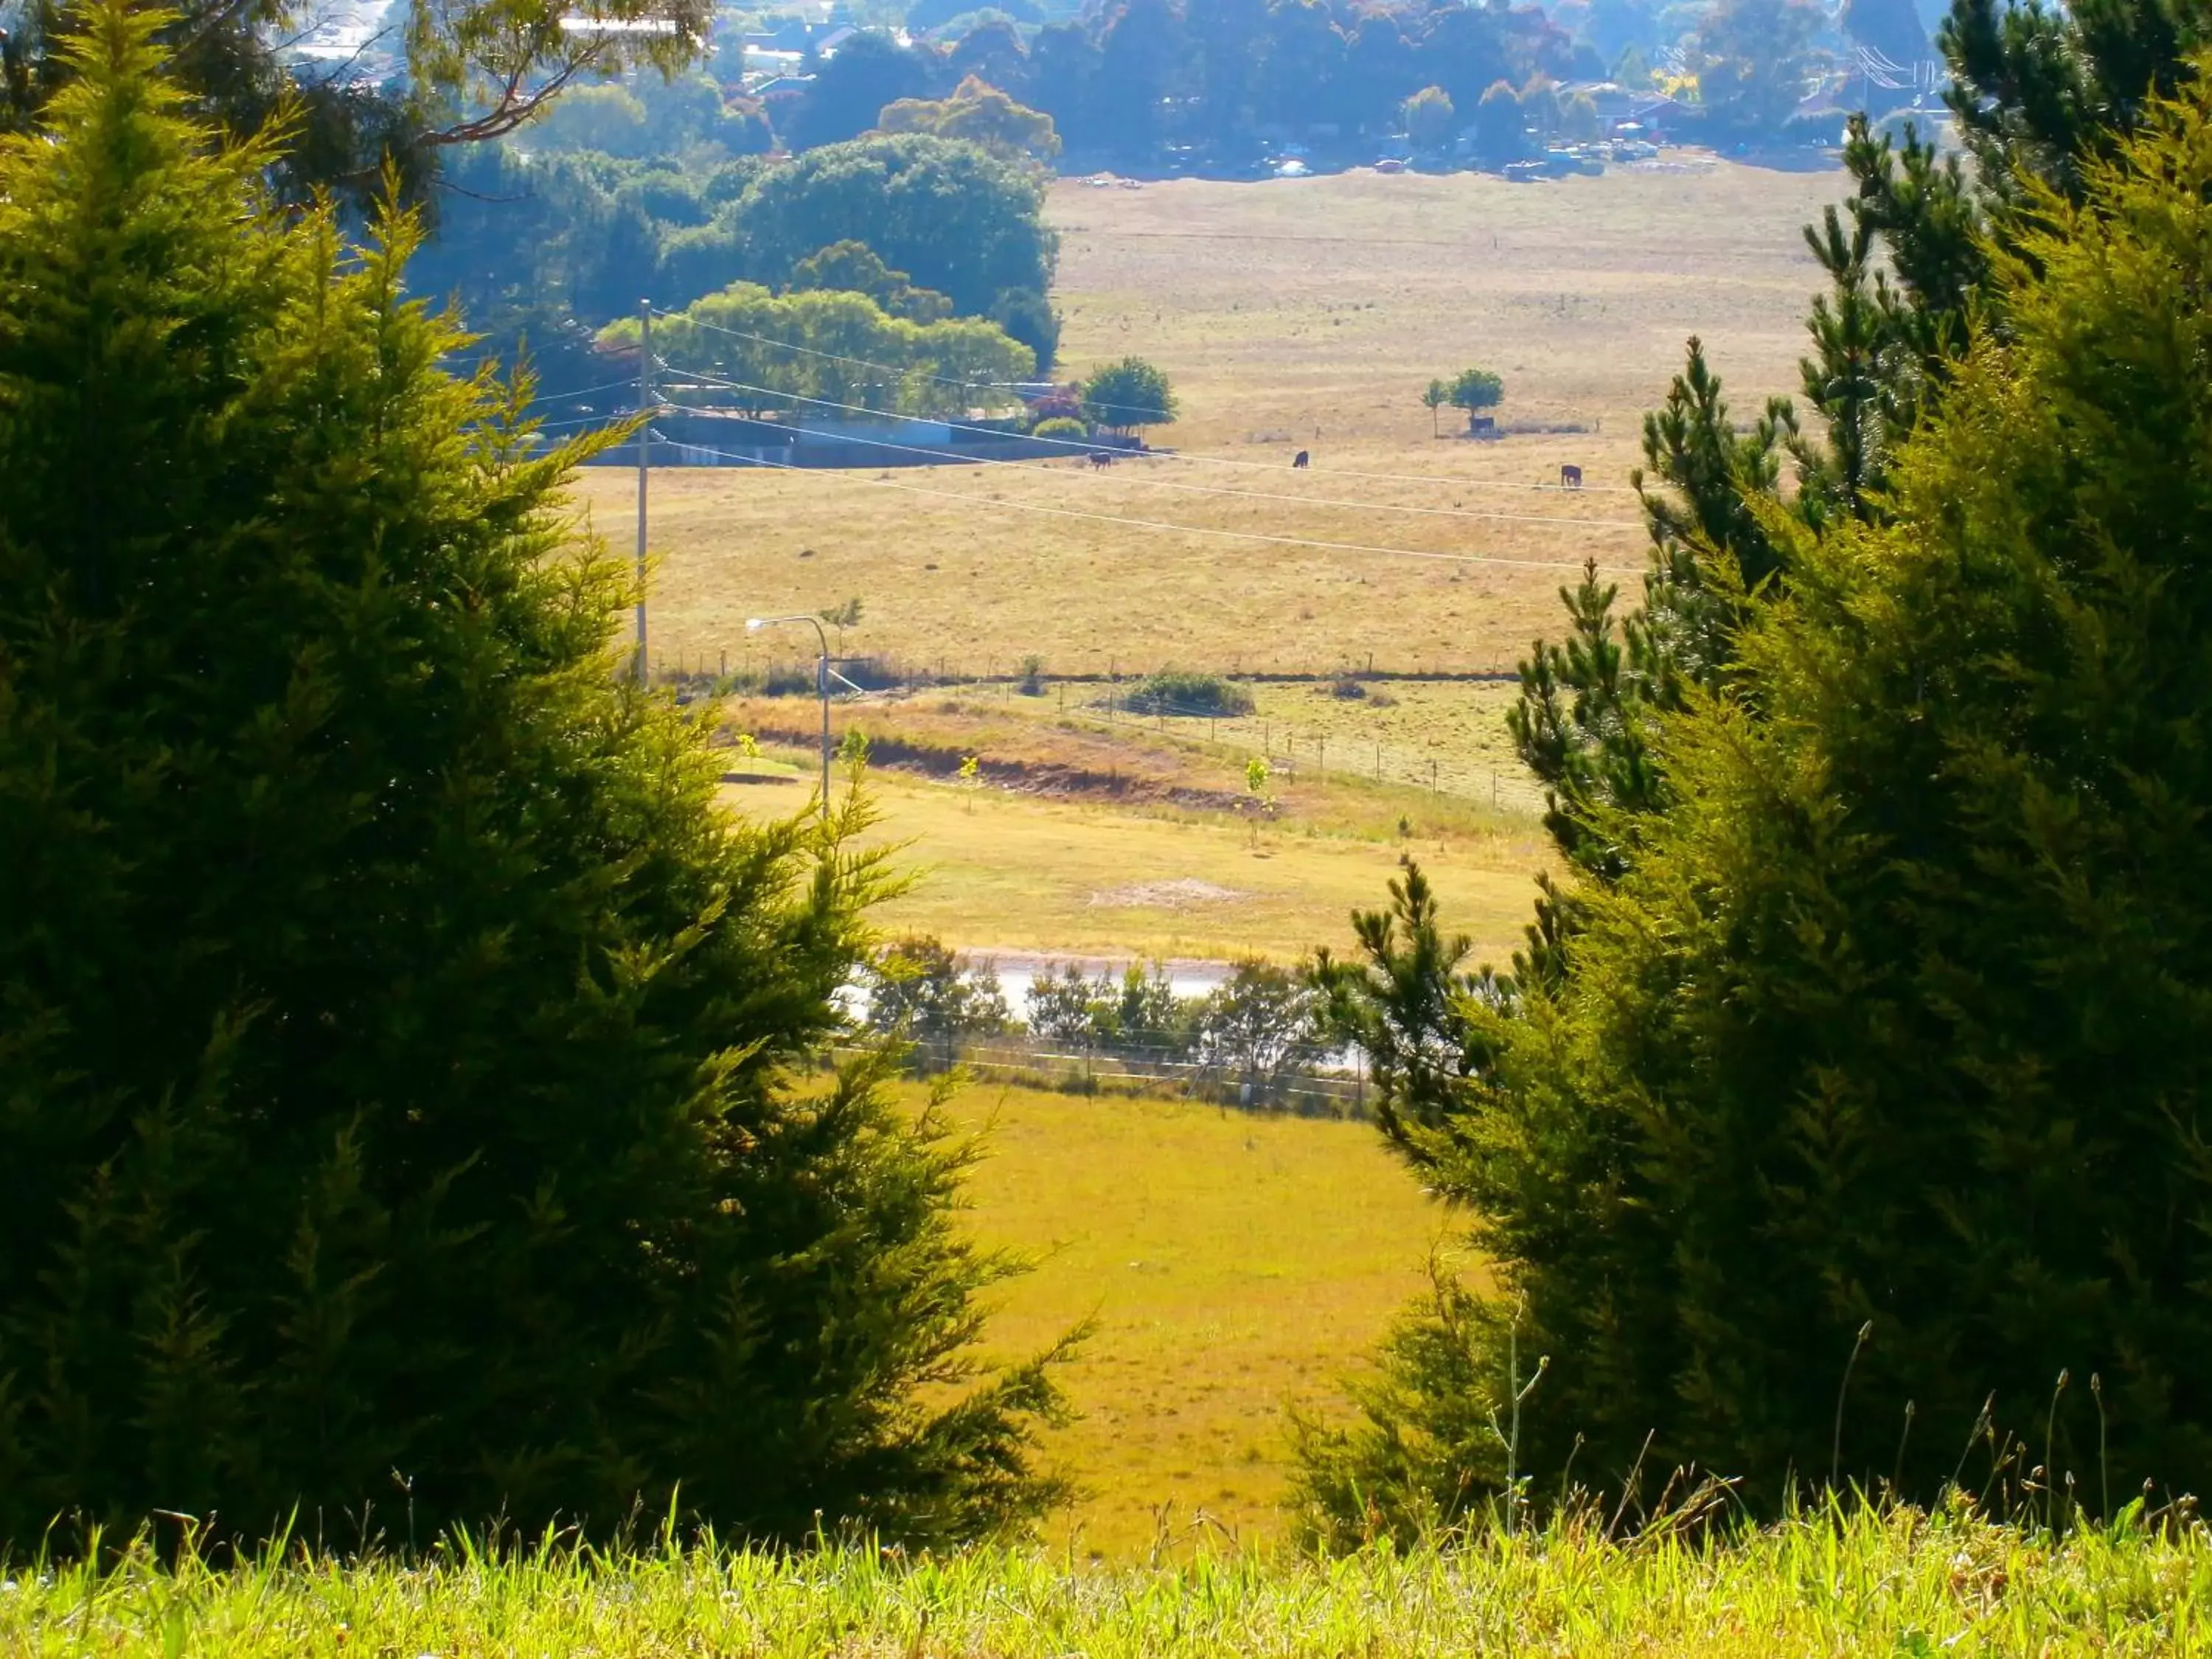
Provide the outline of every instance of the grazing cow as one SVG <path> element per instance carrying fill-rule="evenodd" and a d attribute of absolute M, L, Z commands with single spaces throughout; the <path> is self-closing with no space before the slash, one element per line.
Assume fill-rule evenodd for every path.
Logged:
<path fill-rule="evenodd" d="M 1088 459 L 1093 469 L 1103 469 L 1114 465 L 1115 457 L 1110 450 L 1093 450 L 1089 454 Z"/>
<path fill-rule="evenodd" d="M 1560 489 L 1580 490 L 1583 485 L 1583 474 L 1580 466 L 1573 465 L 1562 465 L 1560 471 Z"/>
<path fill-rule="evenodd" d="M 1310 453 L 1305 450 L 1301 450 L 1296 453 L 1292 463 L 1293 468 L 1304 469 L 1310 467 Z"/>

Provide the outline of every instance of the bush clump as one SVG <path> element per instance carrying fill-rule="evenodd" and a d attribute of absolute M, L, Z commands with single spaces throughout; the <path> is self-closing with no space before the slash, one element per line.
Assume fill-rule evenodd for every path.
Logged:
<path fill-rule="evenodd" d="M 1036 439 L 1081 443 L 1087 442 L 1090 435 L 1089 428 L 1083 420 L 1066 416 L 1054 416 L 1040 422 L 1033 428 L 1030 435 Z"/>
<path fill-rule="evenodd" d="M 1205 718 L 1235 718 L 1252 714 L 1255 704 L 1248 689 L 1217 674 L 1166 670 L 1146 677 L 1121 696 L 1121 708 L 1135 714 Z"/>

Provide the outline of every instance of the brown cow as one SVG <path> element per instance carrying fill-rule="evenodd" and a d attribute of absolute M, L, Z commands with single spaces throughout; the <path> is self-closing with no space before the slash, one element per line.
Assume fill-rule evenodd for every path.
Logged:
<path fill-rule="evenodd" d="M 1562 465 L 1560 471 L 1560 489 L 1580 490 L 1583 486 L 1583 471 L 1577 465 Z"/>
<path fill-rule="evenodd" d="M 1310 467 L 1310 451 L 1301 450 L 1296 453 L 1292 464 L 1293 467 L 1298 469 L 1305 469 Z"/>

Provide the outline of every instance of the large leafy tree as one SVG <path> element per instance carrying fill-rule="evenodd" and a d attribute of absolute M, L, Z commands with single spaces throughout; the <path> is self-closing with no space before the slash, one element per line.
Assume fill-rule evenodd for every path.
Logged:
<path fill-rule="evenodd" d="M 611 629 L 633 596 L 622 565 L 576 534 L 560 489 L 582 449 L 540 451 L 514 421 L 522 391 L 439 368 L 465 337 L 402 294 L 407 220 L 353 247 L 329 210 L 283 210 L 265 189 L 270 147 L 216 143 L 159 70 L 155 21 L 116 3 L 88 13 L 45 131 L 0 144 L 0 1539 L 32 1540 L 58 1514 L 130 1523 L 155 1508 L 215 1516 L 231 1531 L 410 1509 L 416 1521 L 617 1523 L 636 1501 L 775 1537 L 842 1516 L 921 1537 L 959 1536 L 1012 1519 L 1051 1493 L 1030 1466 L 1026 1434 L 1054 1393 L 1035 1365 L 960 1384 L 994 1261 L 964 1244 L 949 1218 L 963 1153 L 879 1094 L 880 1061 L 827 1075 L 816 1064 L 867 940 L 862 909 L 883 875 L 836 827 L 732 822 L 719 809 L 702 728 L 617 675 Z"/>
<path fill-rule="evenodd" d="M 842 240 L 863 240 L 888 264 L 909 273 L 914 283 L 950 295 L 958 315 L 987 315 L 1000 294 L 1016 289 L 1042 293 L 1048 288 L 1057 256 L 1057 237 L 1042 219 L 1045 180 L 1034 167 L 999 159 L 973 144 L 915 131 L 826 145 L 764 175 L 745 195 L 741 216 L 750 274 L 763 281 L 782 283 L 797 263 Z"/>
<path fill-rule="evenodd" d="M 336 64 L 306 68 L 284 48 L 320 20 L 300 0 L 180 0 L 154 15 L 154 30 L 189 113 L 240 137 L 264 134 L 280 106 L 288 112 L 282 142 L 266 150 L 272 182 L 295 197 L 326 185 L 367 196 L 391 167 L 411 187 L 428 179 L 447 148 L 513 133 L 577 82 L 640 66 L 672 73 L 702 52 L 714 10 L 704 0 L 465 0 L 456 5 L 394 7 L 384 31 Z M 0 132 L 29 131 L 76 71 L 73 56 L 58 47 L 70 29 L 71 0 L 28 0 L 0 20 Z M 380 63 L 398 70 L 380 76 L 369 71 Z"/>
<path fill-rule="evenodd" d="M 1169 378 L 1155 366 L 1143 359 L 1132 356 L 1094 368 L 1083 384 L 1084 414 L 1094 425 L 1119 434 L 1133 434 L 1144 426 L 1172 423 L 1180 410 Z"/>
<path fill-rule="evenodd" d="M 1824 24 L 1820 9 L 1804 0 L 1712 0 L 1688 42 L 1709 125 L 1717 137 L 1757 139 L 1777 134 L 1803 96 L 1814 37 Z"/>
<path fill-rule="evenodd" d="M 850 140 L 876 125 L 879 112 L 898 100 L 924 99 L 937 92 L 940 70 L 934 52 L 899 45 L 884 33 L 869 30 L 855 36 L 822 64 L 800 102 L 786 133 L 792 149 L 800 150 Z"/>
<path fill-rule="evenodd" d="M 1050 117 L 1018 103 L 994 86 L 971 76 L 963 80 L 949 97 L 939 100 L 906 99 L 884 106 L 876 124 L 883 132 L 925 131 L 944 138 L 975 143 L 1002 161 L 1048 165 L 1060 152 L 1062 144 Z"/>

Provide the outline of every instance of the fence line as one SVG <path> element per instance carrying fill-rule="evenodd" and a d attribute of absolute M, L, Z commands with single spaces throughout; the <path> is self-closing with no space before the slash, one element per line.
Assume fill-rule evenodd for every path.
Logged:
<path fill-rule="evenodd" d="M 1255 757 L 1264 759 L 1275 780 L 1295 782 L 1312 775 L 1325 785 L 1331 776 L 1358 779 L 1455 796 L 1501 811 L 1540 814 L 1547 804 L 1540 784 L 1517 769 L 1502 770 L 1375 738 L 1337 737 L 1272 716 L 1231 714 L 1115 689 L 1133 683 L 1068 677 L 1038 682 L 1059 694 L 1054 715 L 1102 729 L 1146 726 L 1189 746 L 1211 748 L 1243 763 Z M 867 690 L 937 690 L 950 695 L 1013 695 L 1025 677 L 1012 674 L 988 680 L 940 680 L 933 676 L 916 680 L 885 681 Z M 769 696 L 812 692 L 813 668 L 776 661 L 760 672 Z M 1067 700 L 1068 685 L 1106 686 L 1106 696 Z M 1388 676 L 1356 676 L 1363 684 L 1388 683 Z M 1324 675 L 1310 677 L 1316 684 L 1346 677 Z M 1459 678 L 1481 681 L 1497 677 L 1468 675 Z M 720 688 L 702 685 L 700 696 Z M 698 686 L 696 678 L 675 682 Z"/>

